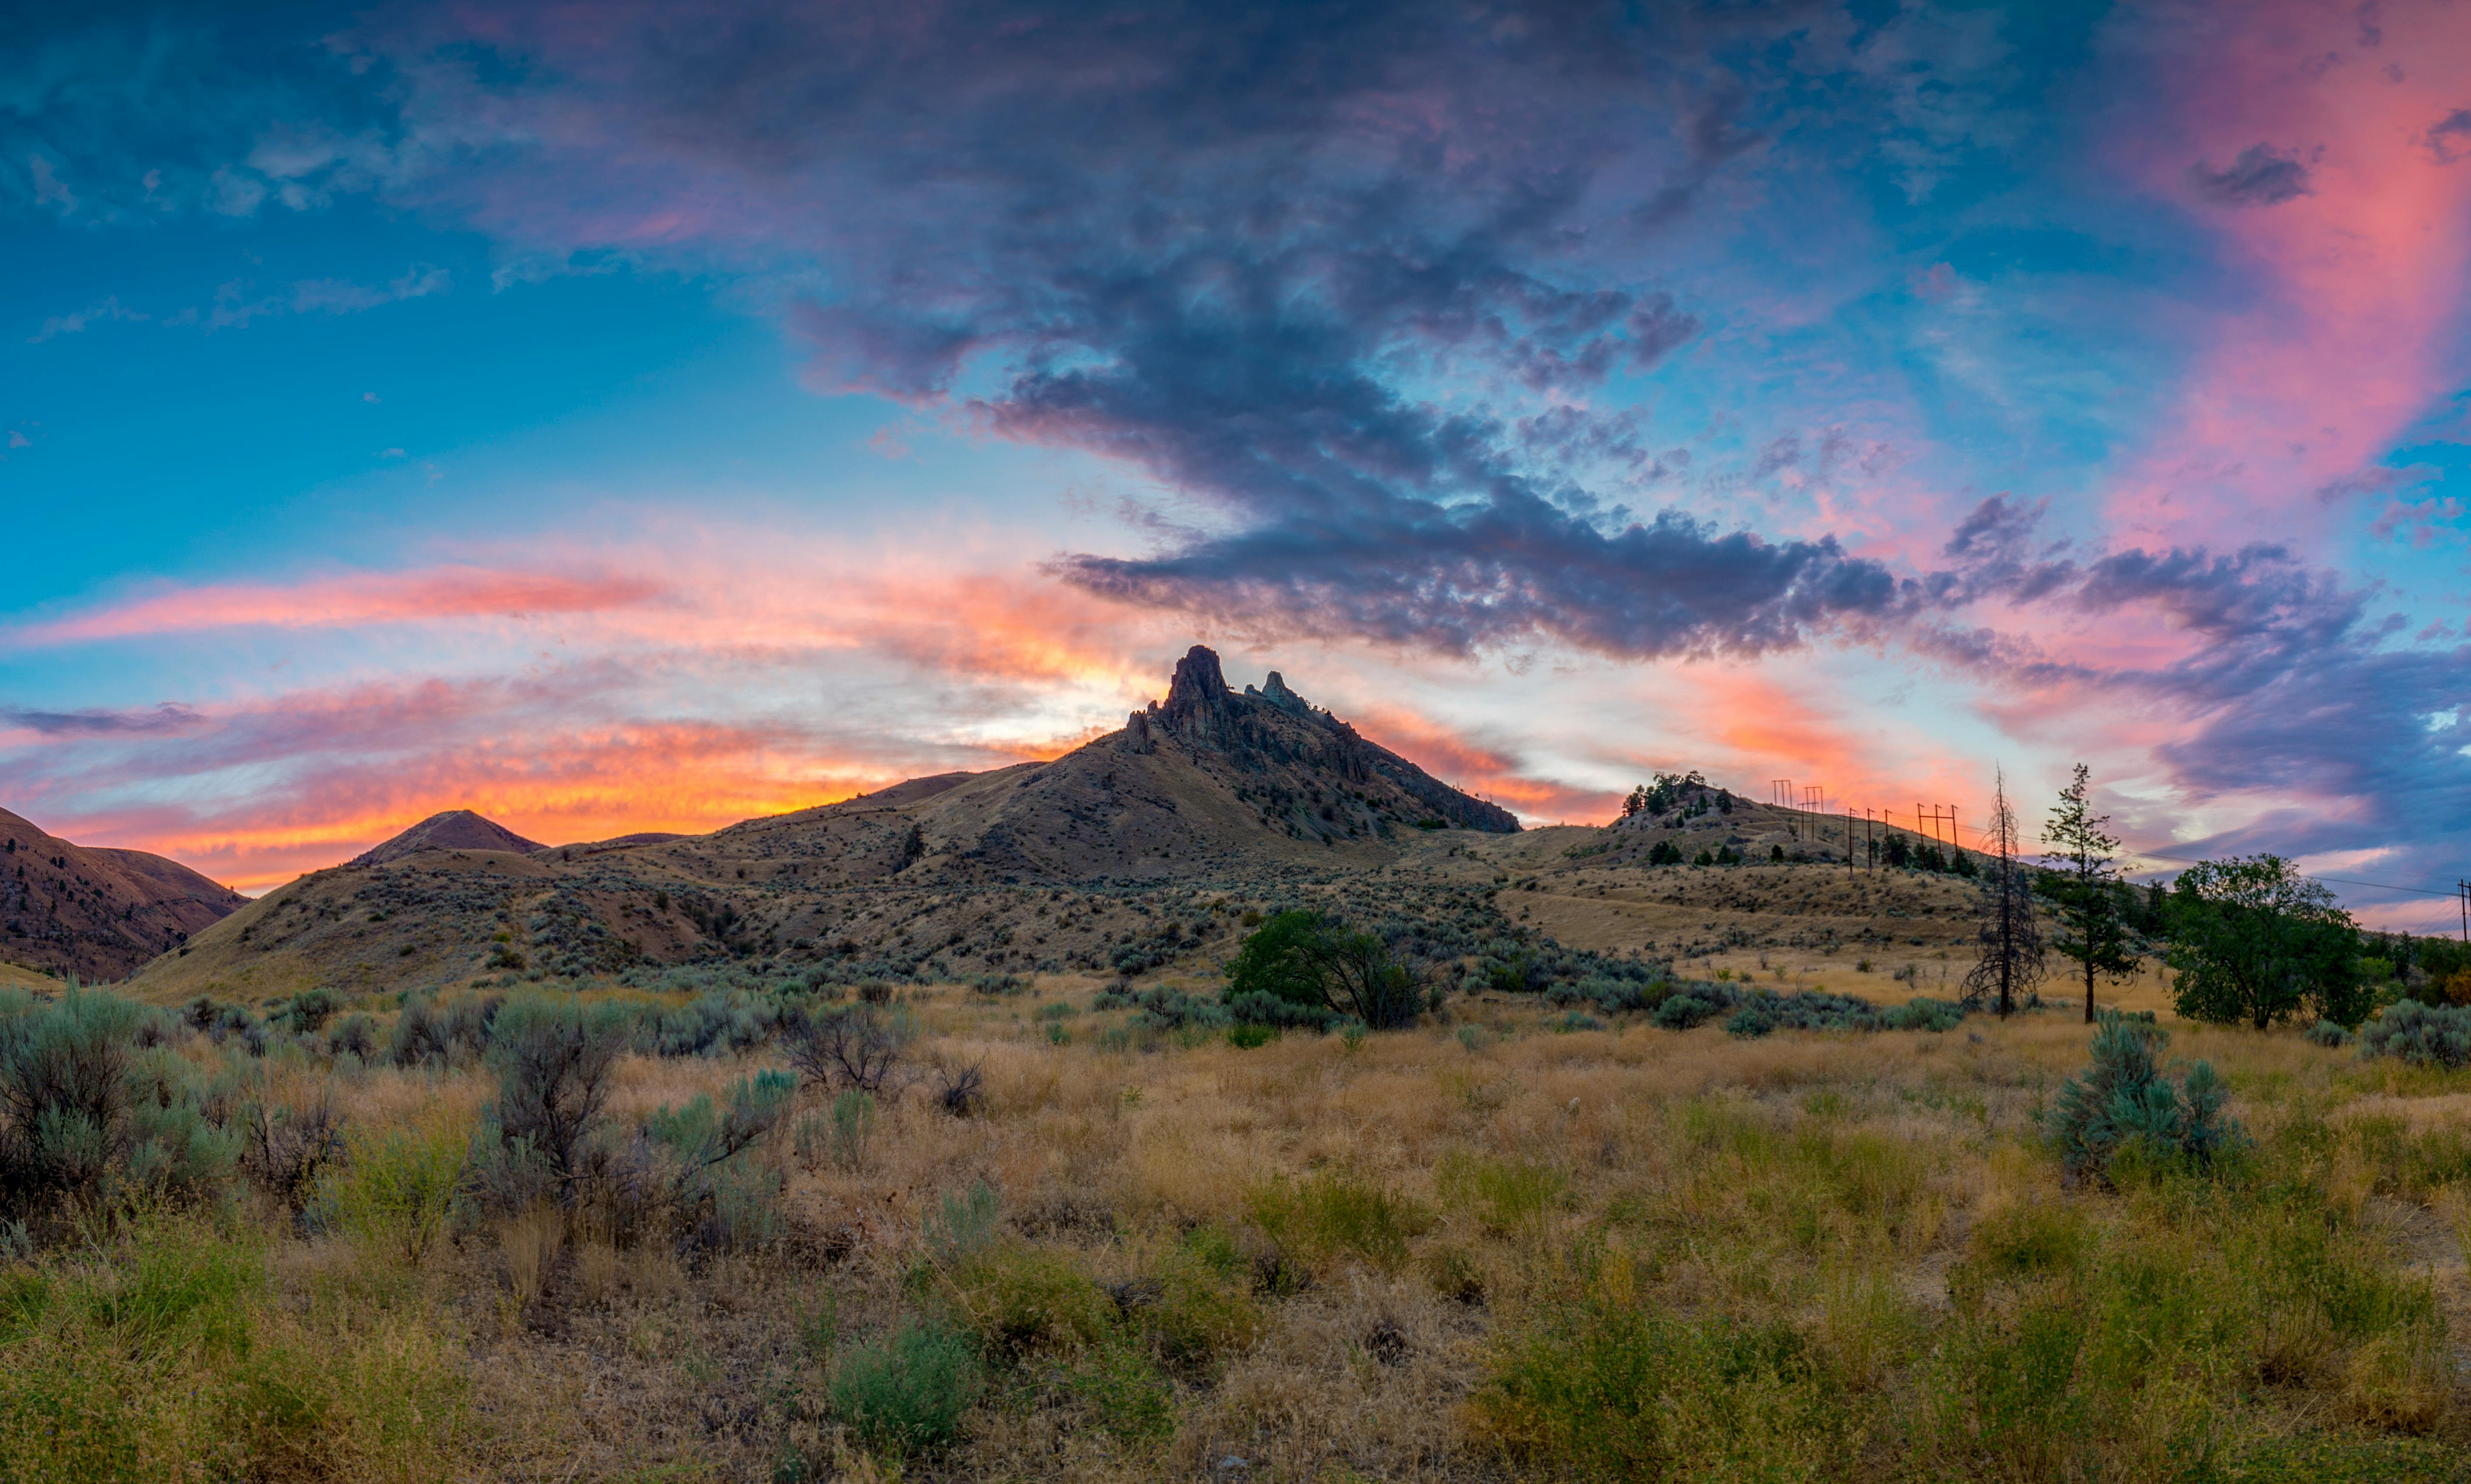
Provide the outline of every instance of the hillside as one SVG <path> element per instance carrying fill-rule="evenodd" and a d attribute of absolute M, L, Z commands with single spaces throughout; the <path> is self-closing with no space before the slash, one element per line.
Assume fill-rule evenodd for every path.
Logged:
<path fill-rule="evenodd" d="M 247 899 L 176 861 L 139 851 L 82 846 L 51 835 L 14 813 L 0 809 L 0 959 L 88 979 L 117 979 L 184 942 L 245 904 Z"/>
<path fill-rule="evenodd" d="M 1165 696 L 1113 732 L 1050 762 L 914 779 L 878 792 L 694 836 L 637 836 L 541 848 L 467 811 L 440 814 L 350 864 L 295 881 L 150 964 L 135 982 L 150 996 L 265 999 L 317 986 L 362 994 L 541 977 L 577 981 L 693 964 L 837 979 L 1207 974 L 1232 951 L 1244 914 L 1297 904 L 1547 935 L 1570 948 L 1698 960 L 1703 972 L 1861 976 L 1884 994 L 1942 981 L 1970 940 L 1970 883 L 1942 873 L 1874 867 L 1863 834 L 1848 868 L 1842 821 L 1753 803 L 1691 776 L 1665 780 L 1613 825 L 1520 831 L 1509 813 L 1450 788 L 1299 696 L 1275 672 L 1261 689 L 1231 690 L 1212 652 L 1197 648 L 1178 665 Z M 1925 841 L 1901 831 L 1875 834 L 1917 851 Z"/>
<path fill-rule="evenodd" d="M 1164 699 L 1129 716 L 1126 726 L 1050 762 L 916 779 L 869 795 L 684 838 L 649 836 L 543 849 L 467 811 L 438 815 L 349 864 L 294 881 L 148 968 L 140 983 L 149 993 L 266 996 L 318 985 L 354 990 L 444 984 L 489 974 L 597 975 L 646 965 L 756 959 L 888 975 L 1107 972 L 1127 956 L 1165 961 L 1218 936 L 1222 916 L 1162 915 L 1163 892 L 1179 905 L 1362 874 L 1446 854 L 1456 842 L 1518 836 L 1512 814 L 1453 789 L 1298 695 L 1274 672 L 1264 688 L 1230 689 L 1214 653 L 1197 647 L 1178 664 Z"/>
<path fill-rule="evenodd" d="M 427 852 L 483 850 L 533 854 L 549 848 L 525 838 L 469 810 L 459 809 L 434 814 L 352 860 L 351 864 L 364 866 L 387 863 Z"/>

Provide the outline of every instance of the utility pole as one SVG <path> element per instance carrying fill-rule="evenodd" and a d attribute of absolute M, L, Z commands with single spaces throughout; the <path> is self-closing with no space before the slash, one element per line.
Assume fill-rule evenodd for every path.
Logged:
<path fill-rule="evenodd" d="M 2462 916 L 2461 936 L 2465 944 L 2471 944 L 2471 880 L 2458 880 L 2459 903 Z"/>

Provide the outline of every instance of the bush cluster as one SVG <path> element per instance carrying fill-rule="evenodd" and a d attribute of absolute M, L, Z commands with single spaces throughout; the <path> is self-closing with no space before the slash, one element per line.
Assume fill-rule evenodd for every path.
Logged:
<path fill-rule="evenodd" d="M 2102 1013 L 2091 1045 L 2092 1065 L 2063 1084 L 2049 1117 L 2048 1135 L 2070 1173 L 2107 1178 L 2121 1153 L 2134 1147 L 2150 1158 L 2210 1167 L 2221 1156 L 2246 1142 L 2240 1126 L 2222 1112 L 2228 1093 L 2208 1061 L 2191 1064 L 2176 1086 L 2156 1065 L 2156 1054 L 2168 1034 L 2149 1021 L 2130 1019 L 2114 1010 Z"/>
<path fill-rule="evenodd" d="M 2365 1059 L 2389 1055 L 2414 1065 L 2458 1069 L 2471 1064 L 2471 1006 L 2431 1005 L 2412 1000 L 2400 1000 L 2358 1030 L 2359 1054 Z"/>

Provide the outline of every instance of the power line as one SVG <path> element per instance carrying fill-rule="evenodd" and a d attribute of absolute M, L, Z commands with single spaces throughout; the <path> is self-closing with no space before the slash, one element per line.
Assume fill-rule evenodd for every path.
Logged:
<path fill-rule="evenodd" d="M 2413 886 L 2327 876 L 2318 876 L 2318 880 L 2338 883 L 2406 892 L 2436 897 L 2455 897 L 2458 893 L 2454 890 L 2435 890 Z M 2151 860 L 2188 864 L 2206 863 L 2202 858 L 2187 858 L 2148 851 L 2127 850 L 2125 854 Z"/>

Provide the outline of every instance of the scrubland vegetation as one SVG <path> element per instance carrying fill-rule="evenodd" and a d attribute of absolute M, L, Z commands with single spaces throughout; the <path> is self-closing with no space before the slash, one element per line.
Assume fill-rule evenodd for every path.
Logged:
<path fill-rule="evenodd" d="M 1236 1020 L 1215 984 L 1117 993 L 1020 982 L 657 997 L 626 992 L 159 1010 L 90 992 L 0 1006 L 9 1256 L 0 1287 L 0 1478 L 849 1478 L 2431 1479 L 2459 1476 L 2471 1157 L 2459 1060 L 2251 1028 L 1918 1011 L 1740 1025 L 1740 988 L 1492 959 L 1399 1030 Z"/>

